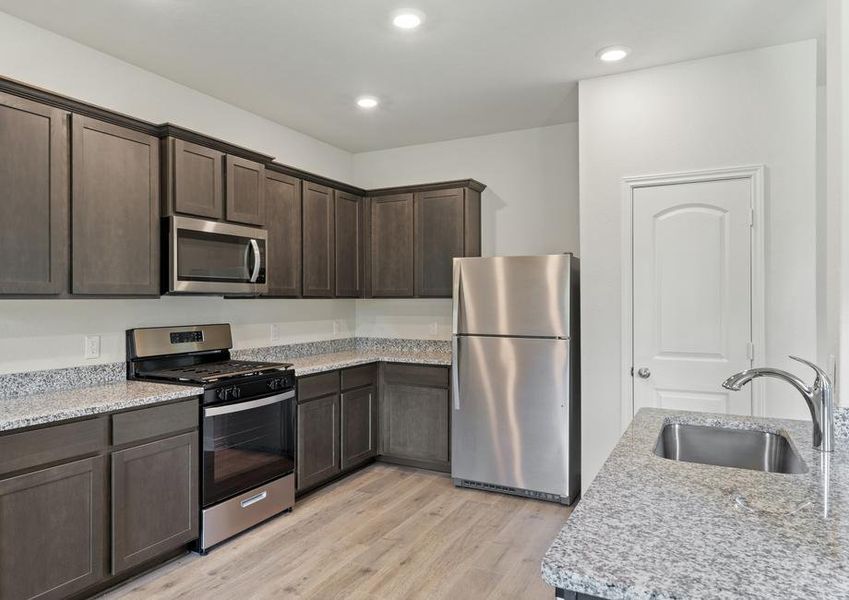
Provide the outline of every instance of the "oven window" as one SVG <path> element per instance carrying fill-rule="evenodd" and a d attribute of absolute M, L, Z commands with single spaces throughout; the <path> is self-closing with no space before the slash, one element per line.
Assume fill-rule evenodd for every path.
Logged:
<path fill-rule="evenodd" d="M 241 493 L 293 471 L 294 467 L 294 399 L 291 398 L 263 406 L 205 417 L 203 423 L 203 505 L 206 506 Z M 238 410 L 239 402 L 227 407 Z"/>
<path fill-rule="evenodd" d="M 180 281 L 200 281 L 249 282 L 256 258 L 253 252 L 249 238 L 185 229 L 177 229 L 177 276 Z M 265 240 L 255 240 L 260 254 L 261 269 L 257 282 L 264 282 Z"/>

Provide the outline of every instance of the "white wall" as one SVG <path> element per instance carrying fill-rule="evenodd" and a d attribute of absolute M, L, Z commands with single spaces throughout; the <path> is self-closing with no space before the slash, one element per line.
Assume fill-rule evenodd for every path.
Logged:
<path fill-rule="evenodd" d="M 558 253 L 578 250 L 578 217 L 577 122 L 559 125 L 357 154 L 353 157 L 354 182 L 362 187 L 373 188 L 413 183 L 468 178 L 474 178 L 488 185 L 482 196 L 482 254 L 486 256 Z M 426 337 L 443 339 L 450 336 L 450 301 L 416 300 L 357 301 L 358 332 L 362 335 L 383 335 L 393 337 Z"/>
<path fill-rule="evenodd" d="M 622 380 L 628 374 L 617 372 L 620 363 L 622 296 L 621 281 L 622 177 L 764 163 L 766 167 L 766 306 L 767 349 L 758 361 L 800 373 L 808 380 L 810 374 L 785 357 L 790 353 L 813 357 L 817 356 L 816 271 L 816 42 L 806 41 L 580 82 L 580 229 L 582 269 L 583 482 L 588 485 L 620 436 L 622 419 L 620 400 Z M 809 418 L 804 405 L 796 392 L 776 381 L 766 389 L 770 414 Z"/>
<path fill-rule="evenodd" d="M 233 322 L 236 347 L 269 345 L 272 322 L 280 324 L 280 342 L 322 339 L 355 332 L 355 305 L 352 300 L 322 301 L 247 300 L 243 301 L 187 297 L 146 300 L 0 300 L 0 373 L 125 360 L 124 329 L 137 326 L 206 322 Z M 282 162 L 344 181 L 352 181 L 351 154 L 186 87 L 0 12 L 0 75 L 5 76 L 156 123 L 169 121 L 276 157 Z M 86 334 L 103 335 L 101 357 L 96 360 L 83 359 L 83 341 Z"/>

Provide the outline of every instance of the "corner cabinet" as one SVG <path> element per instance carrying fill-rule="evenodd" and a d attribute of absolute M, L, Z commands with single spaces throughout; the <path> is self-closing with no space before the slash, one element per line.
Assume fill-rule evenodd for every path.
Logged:
<path fill-rule="evenodd" d="M 101 295 L 158 296 L 160 292 L 159 267 L 160 238 L 159 218 L 160 212 L 159 143 L 157 138 L 140 132 L 78 115 L 72 115 L 72 290 L 74 294 Z"/>
<path fill-rule="evenodd" d="M 370 297 L 412 297 L 414 293 L 414 284 L 413 269 L 414 263 L 413 226 L 413 193 L 400 194 L 377 197 L 370 200 Z"/>
<path fill-rule="evenodd" d="M 69 113 L 18 97 L 0 93 L 0 202 L 0 294 L 31 295 L 56 295 L 66 292 L 68 287 L 69 229 L 68 225 L 70 168 L 69 153 Z"/>
<path fill-rule="evenodd" d="M 268 290 L 266 297 L 297 297 L 301 296 L 302 274 L 302 241 L 301 180 L 282 173 L 266 170 L 265 178 L 266 227 L 268 234 Z"/>

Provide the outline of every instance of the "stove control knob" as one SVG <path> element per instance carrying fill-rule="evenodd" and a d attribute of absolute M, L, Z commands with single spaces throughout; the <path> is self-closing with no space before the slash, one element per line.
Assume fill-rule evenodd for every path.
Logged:
<path fill-rule="evenodd" d="M 238 386 L 233 386 L 231 389 L 232 398 L 235 399 L 239 399 L 241 394 L 240 389 Z"/>
<path fill-rule="evenodd" d="M 216 395 L 219 400 L 225 401 L 227 398 L 227 391 L 229 391 L 225 388 L 219 388 Z"/>
<path fill-rule="evenodd" d="M 269 390 L 273 391 L 279 388 L 279 381 L 274 379 L 272 379 L 268 381 L 267 386 Z"/>

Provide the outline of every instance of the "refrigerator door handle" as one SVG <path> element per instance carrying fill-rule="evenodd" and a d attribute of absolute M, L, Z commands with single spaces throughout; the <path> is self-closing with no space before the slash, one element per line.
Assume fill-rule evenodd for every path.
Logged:
<path fill-rule="evenodd" d="M 453 285 L 452 284 L 453 292 L 452 328 L 452 334 L 458 334 L 460 293 L 461 289 L 461 278 L 460 261 L 456 258 L 454 258 L 452 275 Z"/>
<path fill-rule="evenodd" d="M 451 380 L 451 391 L 453 402 L 454 410 L 460 410 L 459 372 L 459 336 L 453 334 L 452 339 L 452 357 Z"/>

